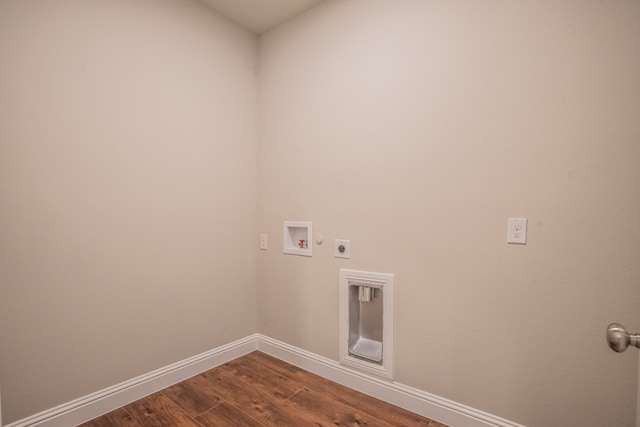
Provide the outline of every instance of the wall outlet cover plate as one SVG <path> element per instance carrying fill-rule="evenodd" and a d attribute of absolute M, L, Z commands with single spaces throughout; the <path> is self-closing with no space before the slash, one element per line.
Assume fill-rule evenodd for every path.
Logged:
<path fill-rule="evenodd" d="M 527 244 L 527 218 L 508 218 L 507 243 L 520 244 Z"/>
<path fill-rule="evenodd" d="M 342 258 L 349 259 L 350 257 L 350 240 L 340 239 L 335 239 L 335 245 L 334 256 L 338 258 Z"/>

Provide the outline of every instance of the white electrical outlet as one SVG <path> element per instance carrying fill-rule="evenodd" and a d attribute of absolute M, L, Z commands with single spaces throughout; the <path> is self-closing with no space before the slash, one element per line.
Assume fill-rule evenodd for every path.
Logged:
<path fill-rule="evenodd" d="M 260 249 L 265 250 L 269 249 L 268 248 L 268 235 L 266 234 L 260 234 Z"/>
<path fill-rule="evenodd" d="M 350 240 L 339 239 L 335 239 L 335 243 L 334 256 L 340 258 L 344 258 L 349 259 L 350 257 Z"/>
<path fill-rule="evenodd" d="M 527 240 L 527 218 L 508 218 L 508 222 L 507 243 L 526 244 Z"/>

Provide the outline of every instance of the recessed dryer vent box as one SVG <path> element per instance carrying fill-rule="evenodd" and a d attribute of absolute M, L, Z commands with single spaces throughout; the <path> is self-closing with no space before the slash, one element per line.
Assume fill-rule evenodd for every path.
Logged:
<path fill-rule="evenodd" d="M 339 336 L 340 363 L 386 379 L 393 379 L 393 274 L 388 274 L 340 269 L 340 321 Z"/>
<path fill-rule="evenodd" d="M 312 256 L 312 222 L 302 221 L 284 221 L 283 226 L 283 253 L 307 256 Z"/>

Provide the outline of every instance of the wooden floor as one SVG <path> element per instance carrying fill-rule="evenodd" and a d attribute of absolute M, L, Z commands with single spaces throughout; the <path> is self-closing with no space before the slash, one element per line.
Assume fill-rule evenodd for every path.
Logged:
<path fill-rule="evenodd" d="M 221 426 L 394 426 L 448 427 L 443 424 L 433 421 L 327 380 L 260 352 L 254 352 L 179 383 L 86 423 L 81 427 Z"/>

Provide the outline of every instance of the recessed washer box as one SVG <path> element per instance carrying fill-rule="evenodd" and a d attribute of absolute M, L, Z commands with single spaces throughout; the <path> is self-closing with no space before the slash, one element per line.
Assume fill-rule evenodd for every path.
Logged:
<path fill-rule="evenodd" d="M 283 253 L 306 256 L 312 256 L 312 222 L 308 221 L 283 221 Z"/>

